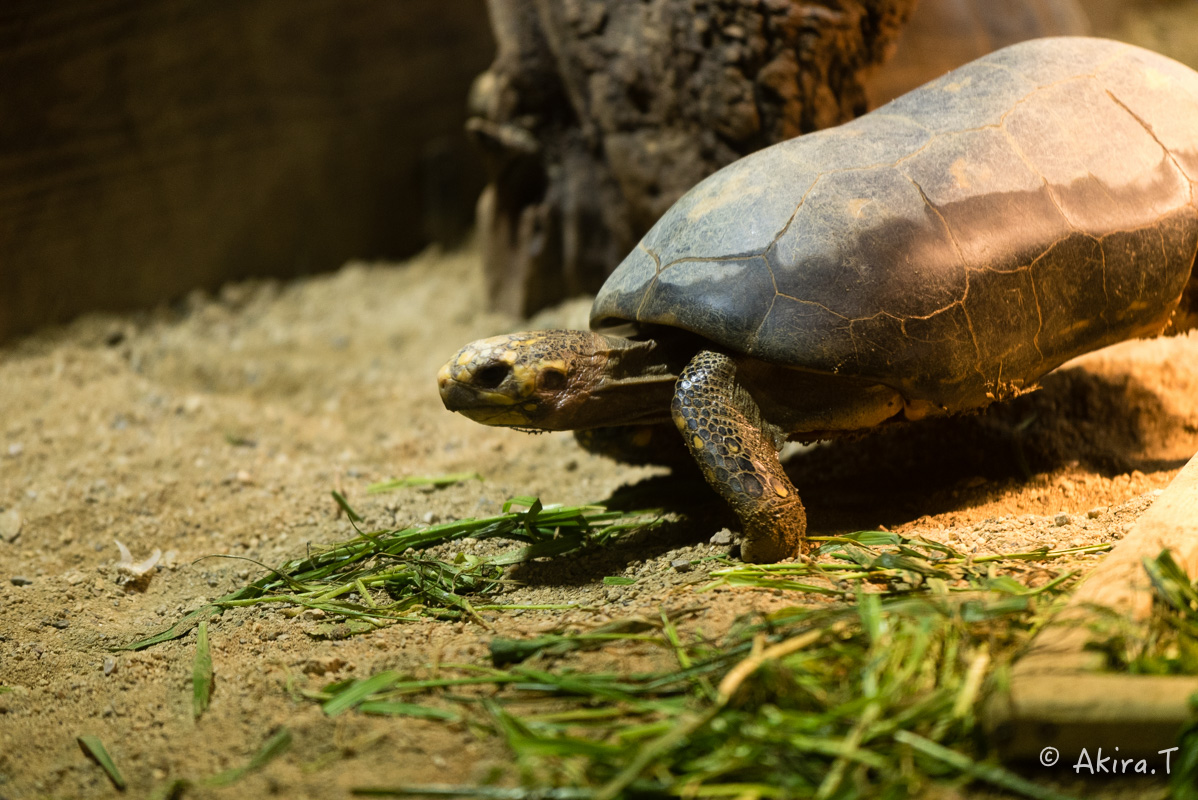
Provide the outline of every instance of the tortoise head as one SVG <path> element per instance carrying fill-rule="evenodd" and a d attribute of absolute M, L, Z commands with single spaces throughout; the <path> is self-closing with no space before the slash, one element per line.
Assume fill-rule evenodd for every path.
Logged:
<path fill-rule="evenodd" d="M 657 401 L 653 414 L 667 419 L 674 376 L 648 356 L 655 348 L 654 344 L 578 330 L 553 330 L 516 333 L 479 340 L 465 346 L 441 368 L 438 374 L 439 391 L 446 407 L 483 424 L 543 430 L 576 430 L 606 425 L 639 423 L 647 413 L 646 401 Z M 662 400 L 652 387 L 666 387 Z"/>

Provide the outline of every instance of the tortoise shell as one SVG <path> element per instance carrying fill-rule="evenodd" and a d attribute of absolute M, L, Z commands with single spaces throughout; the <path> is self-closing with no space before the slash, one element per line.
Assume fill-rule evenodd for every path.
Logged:
<path fill-rule="evenodd" d="M 951 413 L 1024 391 L 1050 370 L 1079 354 L 1128 338 L 1156 334 L 1166 326 L 1190 278 L 1198 245 L 1198 213 L 1194 198 L 1198 169 L 1198 73 L 1165 57 L 1127 44 L 1081 37 L 1040 39 L 1011 46 L 959 68 L 845 125 L 789 140 L 743 158 L 703 180 L 669 210 L 609 278 L 591 309 L 593 328 L 631 322 L 651 334 L 655 325 L 686 329 L 730 352 L 801 371 L 865 379 L 895 388 L 910 401 L 924 401 Z"/>

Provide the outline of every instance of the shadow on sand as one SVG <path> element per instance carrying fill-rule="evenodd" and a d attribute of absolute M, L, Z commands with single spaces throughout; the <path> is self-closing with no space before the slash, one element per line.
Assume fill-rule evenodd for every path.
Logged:
<path fill-rule="evenodd" d="M 818 444 L 791 457 L 784 466 L 806 504 L 810 529 L 828 533 L 901 525 L 924 515 L 938 515 L 989 501 L 997 491 L 1061 469 L 1076 467 L 1107 476 L 1138 470 L 1148 472 L 1180 468 L 1198 446 L 1198 426 L 1170 412 L 1158 396 L 1131 377 L 1112 379 L 1080 369 L 1067 369 L 1049 376 L 1040 390 L 976 414 L 888 426 L 870 432 Z M 580 586 L 602 575 L 618 574 L 631 562 L 661 555 L 670 549 L 700 542 L 722 527 L 739 528 L 739 524 L 723 501 L 704 483 L 697 469 L 680 467 L 671 474 L 652 477 L 621 487 L 603 502 L 611 508 L 626 510 L 655 507 L 686 518 L 587 555 L 571 555 L 571 565 L 554 564 L 552 582 Z M 532 583 L 544 582 L 534 564 L 517 576 Z"/>

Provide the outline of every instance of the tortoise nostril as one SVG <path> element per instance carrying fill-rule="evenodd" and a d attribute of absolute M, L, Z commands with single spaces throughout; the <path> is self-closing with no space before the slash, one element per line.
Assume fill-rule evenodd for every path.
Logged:
<path fill-rule="evenodd" d="M 476 372 L 474 376 L 474 383 L 484 388 L 490 389 L 497 388 L 506 378 L 510 372 L 510 366 L 502 363 L 493 363 Z"/>

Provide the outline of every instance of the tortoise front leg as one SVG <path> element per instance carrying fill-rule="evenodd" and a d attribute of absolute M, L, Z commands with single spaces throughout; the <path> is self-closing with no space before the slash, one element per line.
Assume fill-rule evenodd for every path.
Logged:
<path fill-rule="evenodd" d="M 703 350 L 690 362 L 677 381 L 671 408 L 672 418 L 708 482 L 732 507 L 744 525 L 741 553 L 745 562 L 770 563 L 805 553 L 806 514 L 796 490 L 783 471 L 777 454 L 782 440 L 777 429 L 767 423 L 749 392 L 736 381 L 736 362 L 725 354 Z"/>

